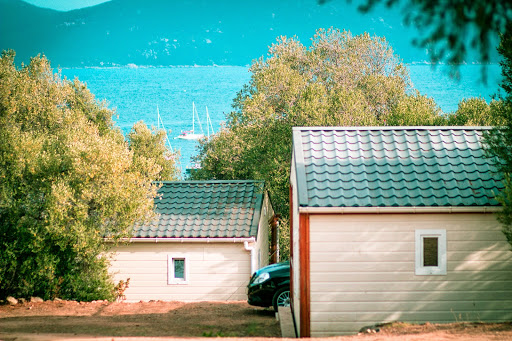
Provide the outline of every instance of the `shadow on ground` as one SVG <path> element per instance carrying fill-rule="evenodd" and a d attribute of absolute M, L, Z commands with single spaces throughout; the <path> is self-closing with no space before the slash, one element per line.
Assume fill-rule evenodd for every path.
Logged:
<path fill-rule="evenodd" d="M 137 336 L 156 337 L 160 336 L 185 337 L 280 337 L 279 323 L 275 319 L 273 310 L 249 306 L 245 303 L 235 303 L 231 304 L 206 302 L 185 304 L 172 309 L 165 309 L 157 308 L 158 301 L 152 306 L 156 312 L 151 312 L 151 306 L 138 304 L 133 304 L 130 311 L 126 311 L 127 303 L 118 313 L 109 305 L 104 305 L 86 315 L 76 316 L 69 313 L 61 316 L 58 310 L 53 314 L 47 310 L 37 316 L 37 310 L 32 314 L 0 318 L 0 330 L 4 333 L 72 334 L 94 336 Z M 31 309 L 28 305 L 26 309 Z"/>

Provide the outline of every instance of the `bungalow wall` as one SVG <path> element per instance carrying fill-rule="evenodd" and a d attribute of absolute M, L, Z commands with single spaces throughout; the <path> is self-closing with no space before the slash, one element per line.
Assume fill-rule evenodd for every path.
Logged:
<path fill-rule="evenodd" d="M 130 279 L 129 287 L 125 292 L 127 302 L 133 302 L 154 300 L 175 301 L 206 301 L 247 300 L 246 289 L 251 272 L 250 252 L 244 249 L 244 243 L 169 243 L 163 242 L 157 243 L 137 242 L 114 249 L 114 257 L 110 269 L 115 281 Z M 169 284 L 169 258 L 176 257 L 185 258 L 188 269 L 187 280 L 185 284 Z"/>
<path fill-rule="evenodd" d="M 310 291 L 311 337 L 357 333 L 362 327 L 379 323 L 395 321 L 440 323 L 458 321 L 512 321 L 512 252 L 493 214 L 453 214 L 380 214 L 310 215 Z M 416 229 L 446 229 L 446 239 L 447 275 L 415 275 L 415 233 Z"/>
<path fill-rule="evenodd" d="M 129 288 L 125 291 L 126 301 L 133 302 L 154 300 L 175 301 L 214 301 L 247 300 L 247 285 L 253 272 L 258 269 L 269 264 L 269 227 L 268 222 L 274 213 L 270 204 L 269 197 L 265 194 L 262 208 L 259 217 L 258 234 L 255 242 L 248 243 L 247 250 L 244 243 L 239 241 L 233 242 L 215 243 L 214 238 L 210 238 L 210 242 L 199 242 L 187 241 L 187 237 L 179 240 L 183 242 L 166 242 L 164 237 L 158 242 L 134 242 L 127 245 L 121 245 L 111 250 L 112 258 L 110 270 L 116 283 L 120 280 L 130 279 Z M 188 271 L 186 283 L 169 283 L 169 271 L 173 257 L 185 259 Z"/>

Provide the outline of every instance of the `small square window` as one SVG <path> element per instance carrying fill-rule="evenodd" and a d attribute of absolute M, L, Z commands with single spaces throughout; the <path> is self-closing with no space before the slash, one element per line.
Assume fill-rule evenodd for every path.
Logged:
<path fill-rule="evenodd" d="M 187 259 L 184 257 L 175 257 L 168 255 L 168 284 L 187 284 L 188 280 L 188 270 Z"/>
<path fill-rule="evenodd" d="M 173 260 L 174 274 L 174 279 L 179 280 L 184 280 L 185 278 L 185 260 L 183 259 L 178 259 L 174 258 Z"/>
<path fill-rule="evenodd" d="M 423 237 L 423 266 L 428 267 L 435 267 L 439 266 L 438 258 L 438 248 L 439 238 L 435 237 Z"/>
<path fill-rule="evenodd" d="M 446 275 L 446 230 L 415 230 L 415 275 Z"/>

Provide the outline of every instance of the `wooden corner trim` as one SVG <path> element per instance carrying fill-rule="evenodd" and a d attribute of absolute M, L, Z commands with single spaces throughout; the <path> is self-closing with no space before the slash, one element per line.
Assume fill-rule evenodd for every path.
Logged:
<path fill-rule="evenodd" d="M 299 240 L 300 260 L 299 258 L 300 266 L 300 337 L 311 337 L 310 326 L 311 322 L 310 301 L 310 218 L 309 214 L 299 214 Z"/>

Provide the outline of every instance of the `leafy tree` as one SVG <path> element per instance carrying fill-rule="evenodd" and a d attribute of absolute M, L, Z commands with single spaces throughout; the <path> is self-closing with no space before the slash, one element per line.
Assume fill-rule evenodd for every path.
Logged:
<path fill-rule="evenodd" d="M 512 144 L 512 22 L 510 22 L 505 33 L 501 35 L 500 44 L 498 50 L 502 57 L 501 65 L 502 69 L 502 77 L 501 87 L 504 91 L 504 94 L 499 94 L 501 104 L 496 112 L 498 118 L 502 124 L 494 129 L 487 135 L 485 140 L 488 154 L 504 177 L 504 189 L 498 194 L 497 198 L 503 206 L 503 210 L 498 215 L 498 219 L 503 225 L 503 231 L 507 238 L 510 244 L 512 244 L 512 151 L 510 147 Z"/>
<path fill-rule="evenodd" d="M 77 81 L 62 80 L 59 74 L 54 74 L 48 61 L 43 57 L 32 58 L 30 64 L 17 69 L 14 62 L 15 52 L 7 51 L 0 57 L 0 298 L 9 295 L 20 297 L 39 296 L 46 299 L 57 297 L 80 300 L 113 299 L 114 286 L 108 272 L 108 259 L 103 255 L 107 248 L 102 238 L 107 234 L 115 240 L 131 234 L 133 223 L 150 218 L 153 213 L 153 200 L 157 188 L 152 182 L 163 168 L 156 161 L 140 162 L 140 148 L 134 148 L 137 152 L 131 151 L 120 130 L 115 128 L 111 119 L 112 111 L 96 101 L 85 85 Z M 139 136 L 132 136 L 135 142 Z"/>
<path fill-rule="evenodd" d="M 234 111 L 228 115 L 226 126 L 218 134 L 200 144 L 197 160 L 203 168 L 192 174 L 194 179 L 258 179 L 265 180 L 275 210 L 287 220 L 289 211 L 288 190 L 293 126 L 356 126 L 436 124 L 443 121 L 440 110 L 432 100 L 412 90 L 407 70 L 384 39 L 366 34 L 354 36 L 347 32 L 334 29 L 318 30 L 312 41 L 311 47 L 307 48 L 296 39 L 283 37 L 270 47 L 268 57 L 254 62 L 250 69 L 252 73 L 250 82 L 239 93 L 234 102 Z"/>
<path fill-rule="evenodd" d="M 457 110 L 446 117 L 448 125 L 458 126 L 462 125 L 469 126 L 499 126 L 504 123 L 503 118 L 498 114 L 501 112 L 503 103 L 497 100 L 492 100 L 489 105 L 483 98 L 471 98 L 465 99 L 459 102 Z"/>
<path fill-rule="evenodd" d="M 139 165 L 141 169 L 151 169 L 157 164 L 161 169 L 154 180 L 159 181 L 171 181 L 179 179 L 179 170 L 176 162 L 179 157 L 179 153 L 174 153 L 167 148 L 165 143 L 167 136 L 164 130 L 149 129 L 147 125 L 140 121 L 133 126 L 127 137 L 129 142 L 129 148 L 133 151 L 134 159 L 134 163 Z"/>
<path fill-rule="evenodd" d="M 364 0 L 360 8 L 364 13 L 374 9 L 378 4 L 385 3 L 388 7 L 400 6 L 404 15 L 405 23 L 417 27 L 422 36 L 414 41 L 416 45 L 431 50 L 431 60 L 435 61 L 447 57 L 449 63 L 458 64 L 464 61 L 470 49 L 477 49 L 482 63 L 490 62 L 490 55 L 494 50 L 494 45 L 497 41 L 498 35 L 505 32 L 507 23 L 512 22 L 512 2 L 497 0 L 474 0 L 470 1 L 450 0 L 413 0 L 404 2 L 399 0 Z M 329 0 L 319 0 L 319 3 L 325 3 Z"/>

